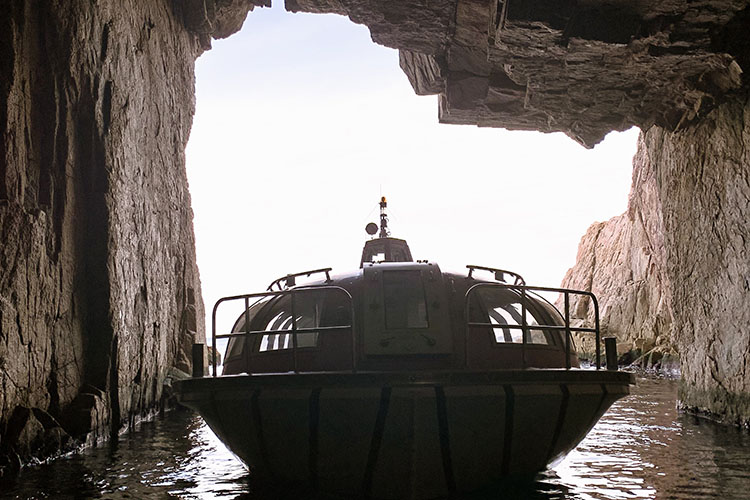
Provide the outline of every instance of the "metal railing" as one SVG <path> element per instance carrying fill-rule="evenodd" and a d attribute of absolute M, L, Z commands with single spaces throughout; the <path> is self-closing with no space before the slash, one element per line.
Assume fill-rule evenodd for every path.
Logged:
<path fill-rule="evenodd" d="M 296 285 L 296 278 L 301 276 L 308 277 L 314 274 L 325 273 L 327 283 L 331 281 L 330 274 L 333 268 L 323 268 L 291 274 L 281 277 L 273 281 L 267 288 L 268 291 L 272 291 L 274 286 L 275 286 L 280 290 Z M 282 288 L 281 282 L 285 282 Z"/>
<path fill-rule="evenodd" d="M 298 342 L 297 335 L 305 333 L 323 333 L 337 331 L 351 330 L 352 358 L 352 365 L 351 372 L 357 372 L 353 300 L 351 294 L 345 289 L 339 286 L 325 285 L 256 293 L 239 295 L 220 298 L 214 305 L 212 313 L 212 346 L 214 354 L 212 361 L 212 376 L 217 377 L 217 340 L 244 337 L 246 341 L 254 335 L 274 335 L 279 334 L 292 335 L 292 347 L 293 369 L 294 373 L 299 373 L 297 356 L 298 352 Z M 322 293 L 327 291 L 344 294 L 348 302 L 350 314 L 350 323 L 346 325 L 324 326 L 297 328 L 296 295 L 303 294 Z M 289 295 L 291 299 L 291 329 L 275 330 L 250 330 L 250 308 L 264 297 L 279 297 Z M 231 332 L 227 334 L 217 334 L 216 318 L 219 306 L 226 303 L 240 300 L 244 301 L 244 313 L 245 321 L 244 330 L 237 332 Z"/>
<path fill-rule="evenodd" d="M 519 274 L 511 271 L 495 268 L 481 266 L 471 265 L 465 266 L 469 269 L 468 278 L 472 278 L 472 275 L 475 270 L 480 270 L 492 272 L 495 274 L 495 280 L 500 281 L 507 283 L 506 276 L 507 275 L 515 279 L 513 285 L 526 285 L 524 278 Z"/>
<path fill-rule="evenodd" d="M 555 331 L 565 331 L 565 338 L 566 368 L 570 370 L 570 342 L 572 332 L 591 333 L 595 334 L 596 352 L 596 369 L 599 370 L 601 366 L 601 350 L 599 308 L 595 295 L 591 292 L 561 288 L 541 287 L 513 284 L 491 283 L 478 283 L 468 289 L 465 296 L 464 312 L 466 321 L 465 346 L 465 368 L 468 368 L 469 358 L 468 352 L 470 333 L 470 329 L 478 327 L 497 329 L 522 329 L 522 354 L 524 369 L 526 365 L 526 352 L 527 338 L 530 330 Z M 499 288 L 515 291 L 520 295 L 521 313 L 521 324 L 503 324 L 479 322 L 473 322 L 469 320 L 469 308 L 471 295 L 481 288 Z M 563 315 L 564 325 L 527 325 L 526 312 L 527 292 L 550 292 L 562 294 L 564 298 L 564 311 Z M 570 325 L 570 295 L 590 297 L 594 306 L 595 328 L 581 327 L 574 327 Z"/>

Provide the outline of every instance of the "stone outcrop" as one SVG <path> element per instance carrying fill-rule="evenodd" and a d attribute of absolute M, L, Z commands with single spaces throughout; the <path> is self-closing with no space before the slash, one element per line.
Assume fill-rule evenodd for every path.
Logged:
<path fill-rule="evenodd" d="M 226 35 L 241 26 L 252 2 L 99 1 L 35 2 L 13 0 L 0 4 L 0 266 L 0 453 L 28 459 L 29 454 L 53 452 L 40 445 L 52 428 L 32 416 L 48 414 L 66 434 L 91 442 L 104 438 L 160 406 L 167 372 L 174 365 L 189 373 L 191 347 L 195 337 L 203 338 L 203 308 L 195 259 L 191 209 L 183 157 L 194 110 L 194 59 L 206 48 L 205 36 Z"/>
<path fill-rule="evenodd" d="M 674 134 L 654 128 L 645 135 L 645 146 L 656 171 L 663 216 L 666 272 L 670 284 L 675 336 L 680 353 L 682 374 L 680 397 L 683 407 L 729 422 L 750 425 L 750 99 L 742 98 L 722 105 L 696 126 Z"/>
<path fill-rule="evenodd" d="M 368 25 L 375 42 L 400 49 L 401 65 L 418 94 L 440 94 L 439 118 L 442 123 L 467 124 L 525 130 L 562 131 L 589 148 L 612 130 L 624 130 L 634 125 L 645 129 L 655 125 L 671 131 L 701 119 L 722 100 L 725 94 L 742 86 L 742 69 L 748 64 L 747 43 L 743 35 L 750 13 L 747 0 L 627 2 L 621 1 L 475 0 L 397 1 L 345 0 L 286 0 L 287 8 L 294 11 L 331 12 L 349 16 L 352 21 Z"/>
<path fill-rule="evenodd" d="M 634 164 L 633 185 L 627 214 L 593 225 L 582 240 L 576 265 L 567 273 L 563 286 L 577 287 L 592 291 L 599 296 L 604 334 L 617 336 L 623 349 L 640 348 L 646 353 L 655 347 L 658 354 L 679 350 L 681 373 L 680 401 L 684 408 L 728 423 L 750 424 L 750 99 L 740 98 L 724 104 L 710 113 L 701 123 L 675 134 L 655 127 L 642 135 Z M 581 322 L 591 323 L 593 310 L 588 303 L 576 302 L 571 309 Z"/>
<path fill-rule="evenodd" d="M 649 368 L 663 368 L 671 371 L 676 368 L 675 336 L 671 300 L 671 290 L 666 272 L 664 228 L 657 174 L 641 135 L 633 165 L 633 180 L 628 208 L 625 214 L 591 226 L 581 240 L 576 263 L 565 275 L 561 287 L 591 291 L 598 297 L 602 337 L 612 336 L 618 338 L 618 352 L 623 362 L 629 363 L 635 360 Z M 576 325 L 594 326 L 594 308 L 589 299 L 572 297 L 570 306 L 571 316 Z M 589 334 L 576 335 L 576 345 L 582 356 L 592 359 L 595 343 Z M 562 307 L 562 302 L 558 301 L 558 307 Z"/>

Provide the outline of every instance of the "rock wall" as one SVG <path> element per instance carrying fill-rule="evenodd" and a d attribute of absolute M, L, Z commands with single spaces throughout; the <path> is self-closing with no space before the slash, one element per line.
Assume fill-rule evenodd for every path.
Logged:
<path fill-rule="evenodd" d="M 744 97 L 721 106 L 697 126 L 674 134 L 655 129 L 645 135 L 645 146 L 656 171 L 663 216 L 666 274 L 670 284 L 675 336 L 680 353 L 682 377 L 679 397 L 683 407 L 728 422 L 750 425 L 750 99 Z"/>
<path fill-rule="evenodd" d="M 640 348 L 645 352 L 654 347 L 659 356 L 674 349 L 679 350 L 681 377 L 680 402 L 684 409 L 730 423 L 750 425 L 750 235 L 750 99 L 740 96 L 714 110 L 700 124 L 675 133 L 655 127 L 642 134 L 634 164 L 633 185 L 627 214 L 592 226 L 582 240 L 576 265 L 567 274 L 563 285 L 591 290 L 599 296 L 604 334 L 618 336 L 621 349 Z M 572 308 L 579 321 L 590 323 L 593 311 L 589 304 L 578 302 Z"/>
<path fill-rule="evenodd" d="M 655 165 L 652 160 L 642 134 L 639 138 L 638 149 L 633 161 L 633 179 L 627 212 L 608 221 L 593 223 L 581 240 L 575 265 L 565 274 L 561 287 L 591 291 L 597 296 L 599 304 L 602 337 L 612 336 L 618 339 L 618 354 L 625 365 L 635 361 L 646 367 L 674 371 L 678 369 L 675 348 L 677 341 L 674 330 L 670 283 L 666 274 L 666 261 L 662 207 Z M 594 308 L 587 299 L 571 298 L 571 314 L 575 324 L 592 326 L 594 322 Z M 584 334 L 575 336 L 577 349 L 582 356 L 591 359 L 596 345 L 592 337 Z"/>
<path fill-rule="evenodd" d="M 0 266 L 0 449 L 2 455 L 25 459 L 34 454 L 48 454 L 67 442 L 67 434 L 90 441 L 105 437 L 160 407 L 171 367 L 190 372 L 190 349 L 195 338 L 203 338 L 200 284 L 195 260 L 191 210 L 183 156 L 194 112 L 194 59 L 209 45 L 211 34 L 227 34 L 240 26 L 252 4 L 248 2 L 198 2 L 151 1 L 45 2 L 13 0 L 0 3 Z"/>
<path fill-rule="evenodd" d="M 374 41 L 400 50 L 400 63 L 418 94 L 439 94 L 439 118 L 441 122 L 549 132 L 561 131 L 588 148 L 596 144 L 611 130 L 624 130 L 636 125 L 646 130 L 654 124 L 671 131 L 700 120 L 730 92 L 742 86 L 742 70 L 748 61 L 745 31 L 750 13 L 748 0 L 655 1 L 567 0 L 556 1 L 542 0 L 286 0 L 287 9 L 294 11 L 339 13 L 369 27 Z"/>

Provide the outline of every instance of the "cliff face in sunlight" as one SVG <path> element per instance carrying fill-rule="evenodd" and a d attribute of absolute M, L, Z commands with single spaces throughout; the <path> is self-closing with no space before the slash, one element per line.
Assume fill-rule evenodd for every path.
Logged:
<path fill-rule="evenodd" d="M 593 224 L 581 239 L 575 265 L 566 273 L 561 286 L 591 291 L 597 296 L 599 301 L 602 337 L 612 336 L 618 338 L 618 352 L 623 362 L 629 362 L 640 356 L 639 363 L 649 368 L 675 369 L 675 344 L 670 284 L 666 273 L 665 237 L 661 202 L 655 168 L 642 134 L 633 163 L 633 182 L 626 213 L 606 221 Z M 594 325 L 594 309 L 588 300 L 572 300 L 571 309 L 575 321 L 579 324 Z M 593 353 L 595 344 L 590 336 L 576 336 L 577 349 L 587 357 Z"/>
<path fill-rule="evenodd" d="M 0 455 L 25 457 L 54 453 L 74 437 L 91 440 L 109 435 L 160 406 L 168 390 L 170 369 L 189 370 L 188 348 L 201 331 L 203 308 L 195 259 L 191 212 L 183 156 L 194 110 L 194 60 L 216 39 L 239 30 L 249 10 L 269 0 L 195 0 L 30 2 L 10 0 L 0 4 L 0 416 Z M 748 88 L 750 4 L 747 0 L 580 2 L 453 0 L 286 0 L 289 11 L 338 12 L 370 27 L 374 41 L 400 49 L 401 65 L 418 94 L 439 94 L 441 122 L 563 132 L 589 147 L 610 131 L 637 125 L 646 130 L 636 162 L 630 207 L 626 215 L 592 229 L 584 242 L 577 271 L 568 278 L 571 285 L 589 286 L 601 296 L 608 331 L 635 345 L 675 346 L 680 352 L 684 406 L 734 421 L 749 420 L 750 340 L 748 248 Z"/>
<path fill-rule="evenodd" d="M 654 127 L 642 135 L 634 162 L 633 185 L 627 214 L 592 226 L 582 240 L 576 265 L 567 274 L 563 285 L 591 290 L 600 297 L 605 334 L 619 338 L 621 351 L 634 348 L 646 354 L 645 363 L 660 363 L 664 355 L 678 350 L 682 377 L 680 395 L 682 408 L 730 423 L 750 425 L 750 217 L 750 99 L 738 98 L 715 109 L 699 124 L 675 134 Z M 573 306 L 579 321 L 590 323 L 593 312 L 587 303 Z"/>

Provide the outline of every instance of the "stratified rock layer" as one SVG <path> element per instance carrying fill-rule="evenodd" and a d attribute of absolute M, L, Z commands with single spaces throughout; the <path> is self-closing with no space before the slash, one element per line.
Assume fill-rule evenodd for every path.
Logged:
<path fill-rule="evenodd" d="M 612 130 L 624 130 L 634 125 L 646 129 L 654 125 L 673 131 L 702 118 L 721 101 L 726 93 L 742 87 L 742 73 L 749 61 L 745 33 L 750 13 L 748 0 L 658 1 L 634 1 L 464 0 L 408 1 L 336 0 L 285 0 L 291 11 L 331 12 L 349 16 L 355 22 L 368 24 L 374 41 L 400 50 L 401 65 L 418 94 L 440 94 L 439 118 L 441 122 L 549 132 L 562 131 L 589 148 Z"/>

